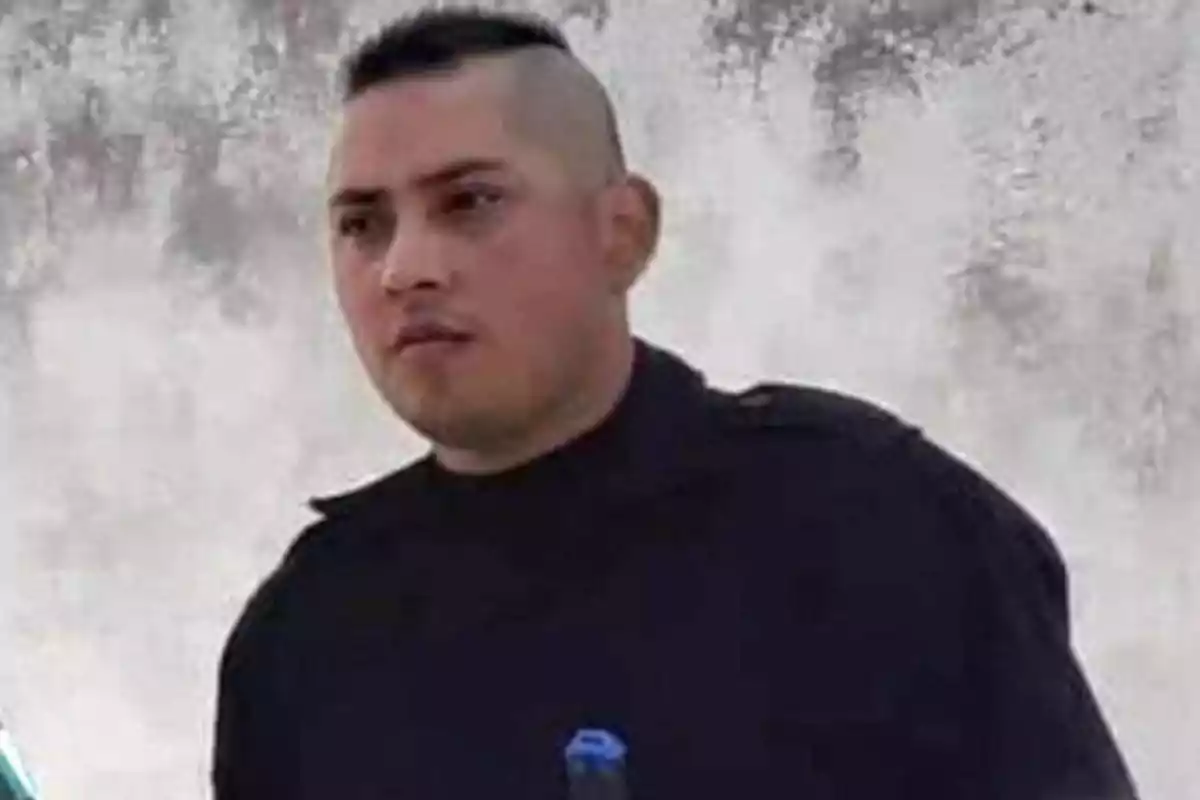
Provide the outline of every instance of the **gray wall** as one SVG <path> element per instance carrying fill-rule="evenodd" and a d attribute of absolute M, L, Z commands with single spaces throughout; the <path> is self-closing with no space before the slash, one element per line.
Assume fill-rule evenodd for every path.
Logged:
<path fill-rule="evenodd" d="M 901 411 L 990 473 L 1049 524 L 1071 563 L 1079 648 L 1148 797 L 1200 798 L 1200 685 L 1199 613 L 1200 441 L 1200 248 L 1194 214 L 1200 199 L 1200 12 L 1174 0 L 1070 2 L 907 1 L 875 14 L 867 1 L 576 0 L 530 4 L 561 17 L 578 49 L 612 86 L 635 163 L 662 185 L 668 238 L 634 305 L 641 332 L 690 356 L 721 384 L 787 378 L 858 392 Z M 404 3 L 264 0 L 60 2 L 0 1 L 0 680 L 0 709 L 49 796 L 131 800 L 204 797 L 215 663 L 223 635 L 246 595 L 304 521 L 307 495 L 335 491 L 414 456 L 420 444 L 388 418 L 360 375 L 335 316 L 324 273 L 319 210 L 336 53 Z"/>

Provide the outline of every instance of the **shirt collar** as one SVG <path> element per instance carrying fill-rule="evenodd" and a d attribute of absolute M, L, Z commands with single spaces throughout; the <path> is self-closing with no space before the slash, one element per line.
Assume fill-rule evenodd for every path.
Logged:
<path fill-rule="evenodd" d="M 559 495 L 567 504 L 592 501 L 621 503 L 663 491 L 696 475 L 710 394 L 703 376 L 679 357 L 639 339 L 635 341 L 634 365 L 629 385 L 613 412 L 598 426 L 552 452 L 512 470 L 476 480 L 453 475 L 449 481 L 438 481 L 439 489 L 451 484 L 450 495 L 479 491 L 492 497 L 510 496 L 519 499 L 527 487 L 535 487 L 540 496 Z M 313 499 L 310 506 L 328 519 L 383 513 L 391 520 L 431 511 L 431 478 L 436 481 L 438 470 L 430 455 L 373 483 L 343 494 Z"/>

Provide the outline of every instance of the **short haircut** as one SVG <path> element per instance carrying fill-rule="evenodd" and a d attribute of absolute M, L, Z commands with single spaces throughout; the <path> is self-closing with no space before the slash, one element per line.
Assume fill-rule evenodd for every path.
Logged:
<path fill-rule="evenodd" d="M 340 89 L 343 102 L 347 102 L 374 87 L 394 80 L 453 70 L 472 57 L 501 54 L 533 47 L 549 47 L 573 56 L 565 36 L 556 26 L 539 16 L 525 13 L 490 11 L 477 8 L 453 8 L 449 9 L 428 9 L 404 16 L 389 24 L 349 55 L 342 63 Z"/>

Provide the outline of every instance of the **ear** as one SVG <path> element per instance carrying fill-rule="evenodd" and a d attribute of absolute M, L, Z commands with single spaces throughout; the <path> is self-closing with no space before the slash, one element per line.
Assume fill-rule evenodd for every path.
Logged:
<path fill-rule="evenodd" d="M 605 206 L 607 239 L 606 252 L 612 290 L 621 294 L 631 289 L 649 264 L 657 249 L 661 228 L 661 201 L 657 190 L 649 180 L 639 175 L 629 174 L 608 188 Z"/>

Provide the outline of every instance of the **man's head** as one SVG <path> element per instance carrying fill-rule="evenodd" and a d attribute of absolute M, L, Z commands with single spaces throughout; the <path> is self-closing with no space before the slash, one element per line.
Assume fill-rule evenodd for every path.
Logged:
<path fill-rule="evenodd" d="M 359 354 L 380 392 L 401 417 L 432 441 L 444 464 L 467 471 L 497 470 L 538 455 L 601 418 L 623 389 L 632 352 L 625 297 L 653 253 L 658 234 L 658 198 L 648 182 L 626 171 L 613 110 L 602 86 L 572 54 L 561 33 L 534 18 L 462 10 L 423 12 L 390 25 L 343 64 L 343 120 L 331 162 L 329 216 L 335 287 Z"/>

